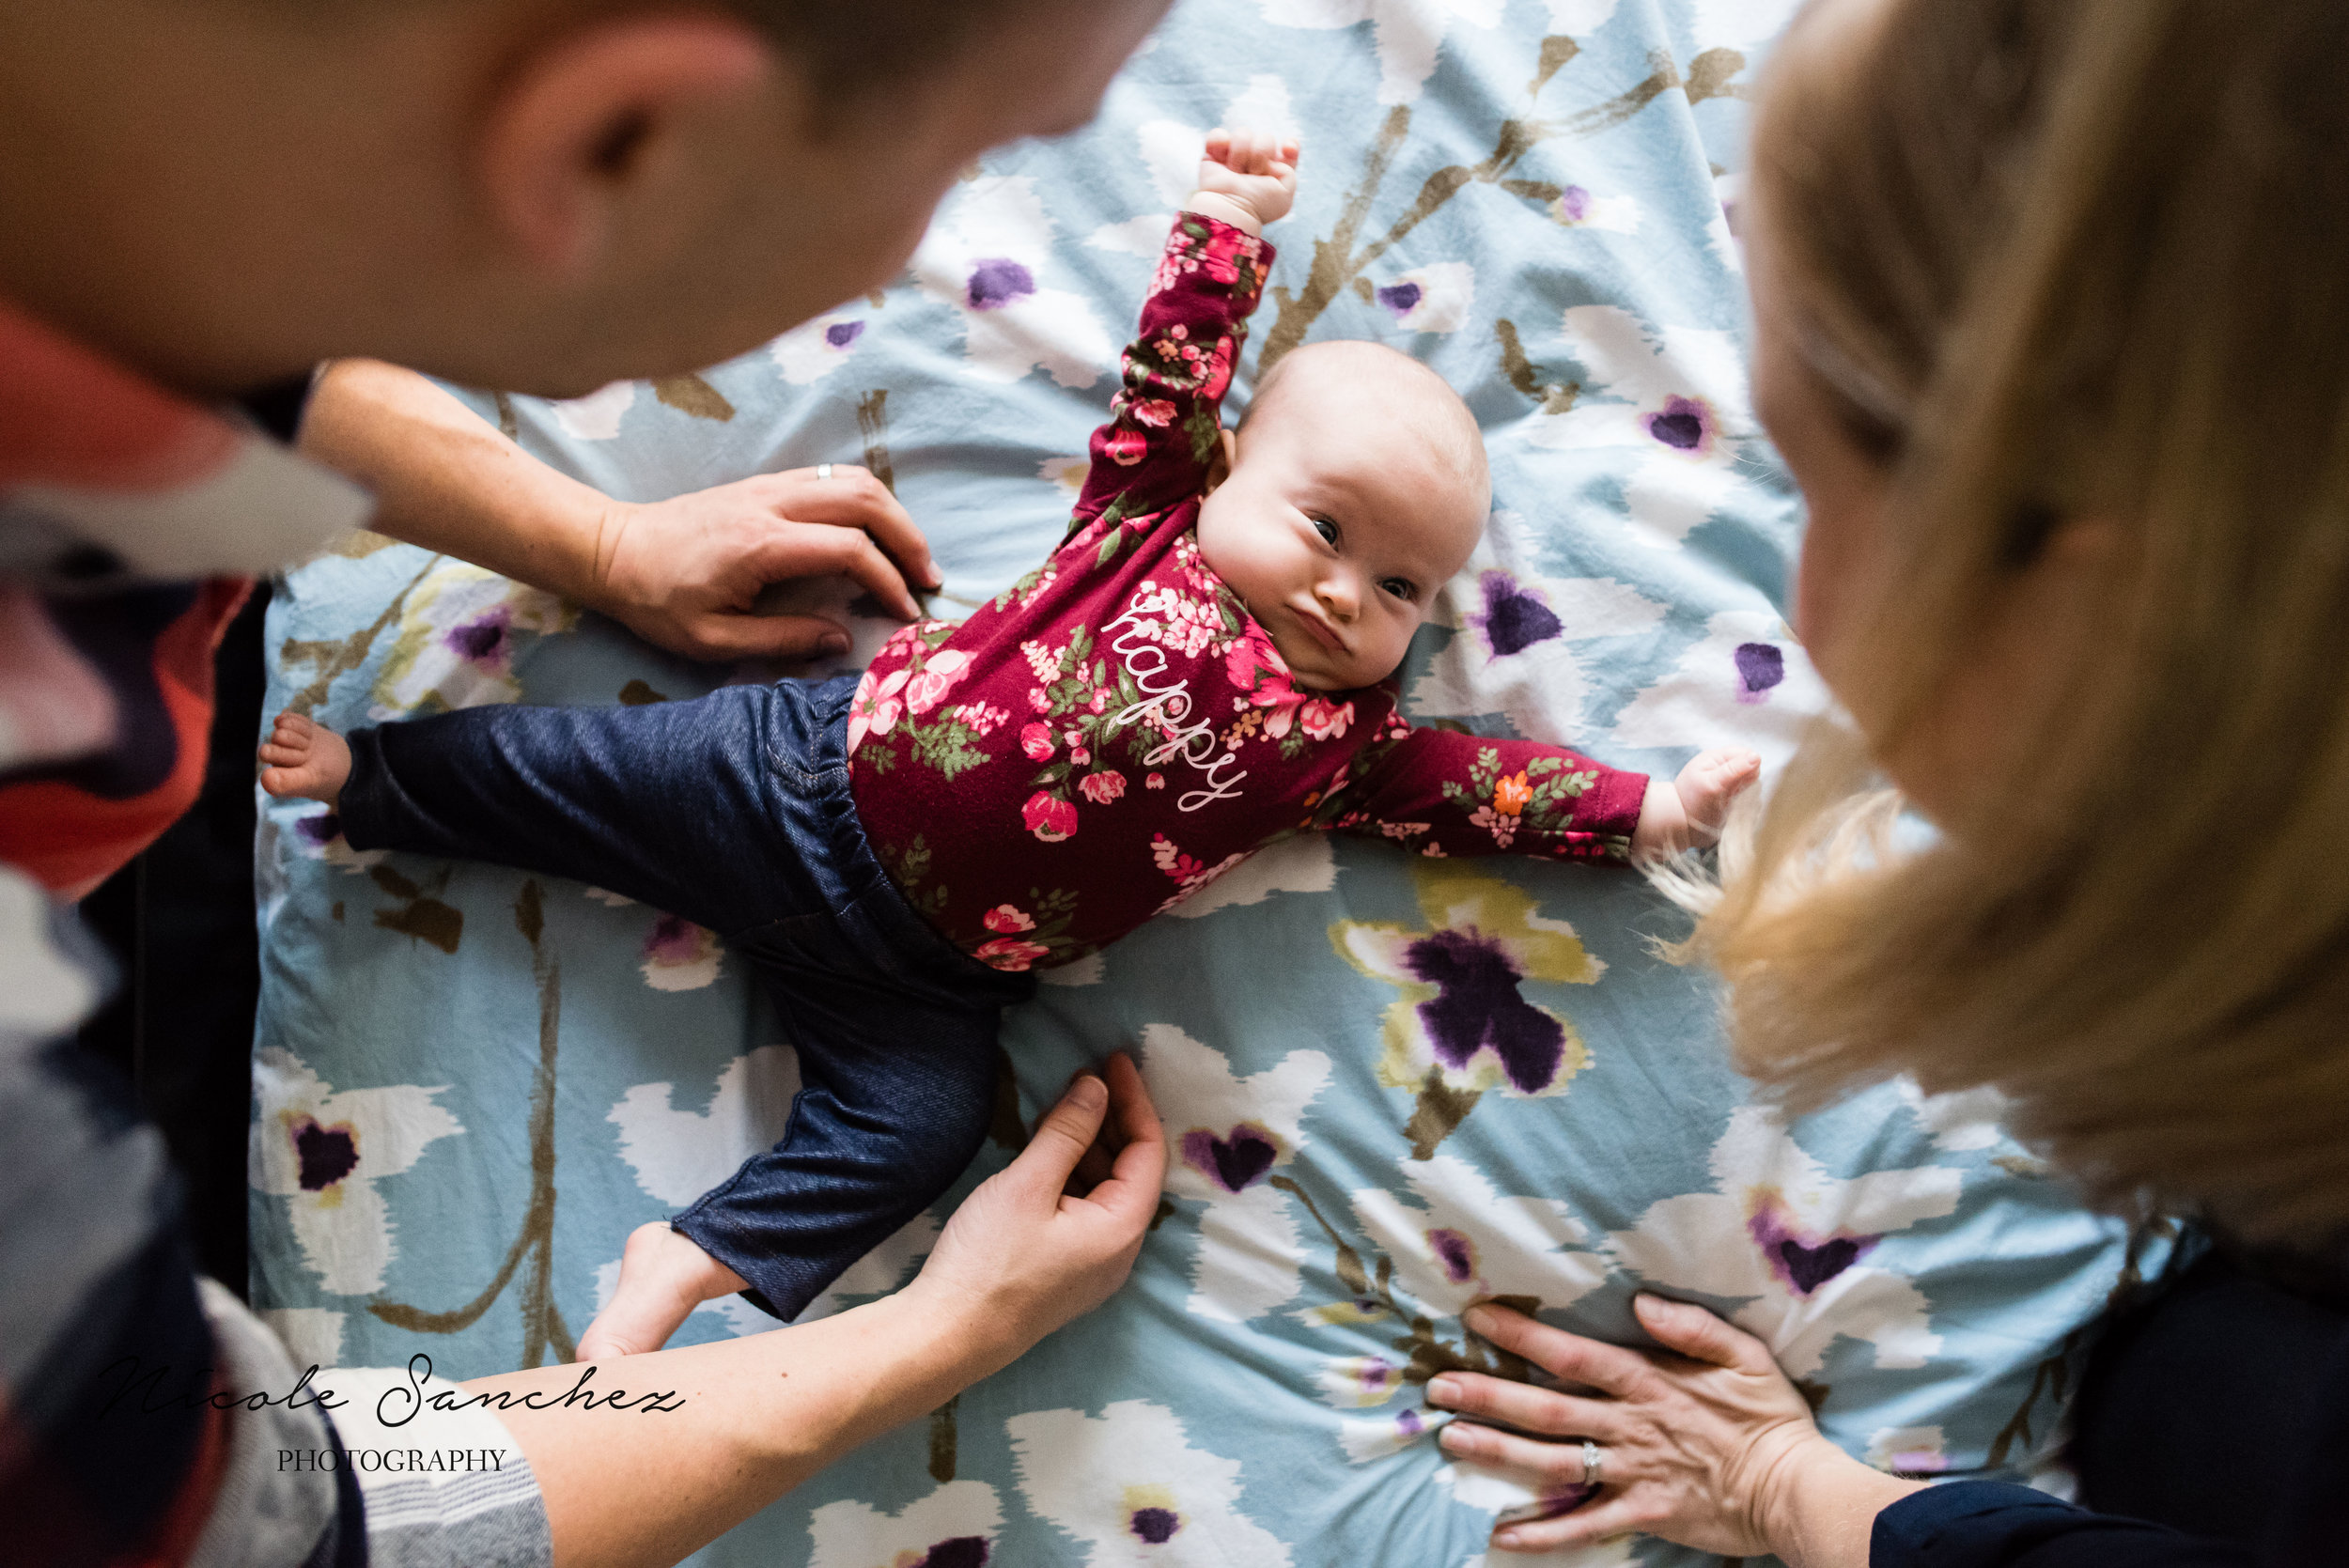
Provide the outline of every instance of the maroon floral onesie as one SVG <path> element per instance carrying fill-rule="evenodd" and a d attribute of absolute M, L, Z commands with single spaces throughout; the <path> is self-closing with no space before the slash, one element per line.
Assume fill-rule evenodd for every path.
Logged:
<path fill-rule="evenodd" d="M 1109 423 L 1093 435 L 1091 469 L 1066 541 L 1038 570 L 961 623 L 925 620 L 894 636 L 859 684 L 848 731 L 853 794 L 869 840 L 911 903 L 959 946 L 1001 970 L 1069 963 L 1116 939 L 1275 841 L 1304 830 L 1343 831 L 1386 839 L 1426 857 L 1511 851 L 1561 859 L 1626 858 L 1648 781 L 1556 746 L 1412 727 L 1400 713 L 1397 681 L 1337 693 L 1300 689 L 1265 631 L 1201 558 L 1195 528 L 1224 396 L 1273 252 L 1263 241 L 1206 216 L 1179 215 L 1160 261 Z"/>

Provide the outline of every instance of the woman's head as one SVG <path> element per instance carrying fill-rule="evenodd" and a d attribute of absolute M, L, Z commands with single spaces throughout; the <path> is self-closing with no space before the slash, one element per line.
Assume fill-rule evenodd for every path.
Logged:
<path fill-rule="evenodd" d="M 1820 666 L 1865 736 L 1865 752 L 1823 741 L 1793 773 L 1695 943 L 1735 980 L 1737 1034 L 1748 1062 L 1805 1097 L 1904 1068 L 1937 1088 L 1995 1081 L 2019 1096 L 2015 1121 L 2108 1195 L 2154 1185 L 2257 1228 L 2311 1231 L 2349 1222 L 2349 95 L 2338 90 L 2349 9 L 2312 0 L 1818 0 L 1788 38 L 1757 127 L 1751 200 L 1760 406 L 1814 503 L 1798 613 Z M 1932 849 L 1896 858 L 1875 843 L 1889 804 L 1855 805 L 1852 785 L 1873 759 L 1946 830 Z"/>

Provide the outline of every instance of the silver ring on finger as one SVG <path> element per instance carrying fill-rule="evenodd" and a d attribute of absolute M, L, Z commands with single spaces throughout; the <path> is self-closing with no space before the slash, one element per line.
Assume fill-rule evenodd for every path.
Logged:
<path fill-rule="evenodd" d="M 818 464 L 816 471 L 816 477 L 820 481 L 828 481 L 832 477 L 833 466 L 831 462 Z"/>
<path fill-rule="evenodd" d="M 1583 1469 L 1581 1483 L 1584 1487 L 1595 1489 L 1603 1485 L 1603 1473 L 1605 1451 L 1594 1441 L 1585 1438 L 1580 1446 Z"/>

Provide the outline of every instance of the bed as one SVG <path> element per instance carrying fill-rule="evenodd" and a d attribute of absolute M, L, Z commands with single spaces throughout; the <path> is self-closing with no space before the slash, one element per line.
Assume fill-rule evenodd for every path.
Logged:
<path fill-rule="evenodd" d="M 1413 860 L 1382 845 L 1300 840 L 1261 856 L 1101 956 L 1056 973 L 1006 1031 L 1016 1098 L 957 1193 L 845 1276 L 813 1313 L 865 1301 L 910 1278 L 955 1199 L 1005 1160 L 1074 1068 L 1121 1046 L 1138 1053 L 1177 1155 L 1159 1217 L 1126 1291 L 1003 1373 L 776 1503 L 696 1560 L 833 1568 L 972 1568 L 984 1562 L 1251 1568 L 1478 1564 L 1495 1517 L 1543 1500 L 1439 1453 L 1423 1384 L 1444 1366 L 1494 1364 L 1457 1318 L 1477 1298 L 1525 1299 L 1554 1324 L 1630 1343 L 1635 1288 L 1706 1302 L 1768 1340 L 1838 1442 L 1879 1467 L 1924 1476 L 2046 1476 L 2080 1340 L 2110 1297 L 2162 1262 L 2166 1243 L 2093 1214 L 1998 1128 L 1996 1103 L 1888 1087 L 1791 1126 L 1728 1069 L 1708 984 L 1654 955 L 1676 918 L 1635 876 L 1594 867 Z M 1206 128 L 1226 121 L 1304 132 L 1303 179 L 1235 404 L 1266 359 L 1319 337 L 1374 337 L 1424 358 L 1463 391 L 1487 431 L 1497 486 L 1490 535 L 1415 645 L 1405 686 L 1414 714 L 1553 740 L 1657 772 L 1733 738 L 1781 765 L 1825 695 L 1781 617 L 1801 511 L 1746 401 L 1743 283 L 1729 221 L 1754 75 L 1790 0 L 1185 0 L 1075 138 L 1000 150 L 957 184 L 905 277 L 724 366 L 559 403 L 464 392 L 535 454 L 619 497 L 646 501 L 780 467 L 863 461 L 889 478 L 936 545 L 949 613 L 1010 583 L 1057 541 L 1128 324 Z M 251 1161 L 254 1298 L 306 1361 L 390 1366 L 421 1352 L 452 1377 L 563 1359 L 612 1285 L 629 1229 L 679 1208 L 778 1133 L 797 1075 L 742 968 L 705 931 L 589 887 L 484 866 L 350 851 L 318 806 L 268 803 L 258 842 L 264 973 Z M 362 534 L 285 576 L 270 613 L 272 700 L 346 726 L 478 703 L 646 703 L 757 675 L 673 661 L 594 615 L 453 560 Z M 770 1321 L 737 1300 L 697 1312 L 678 1343 L 762 1329 Z M 1711 1560 L 1653 1542 L 1621 1542 L 1555 1560 L 1674 1565 Z M 845 587 L 802 590 L 855 616 Z M 863 657 L 888 627 L 857 615 Z M 1457 960 L 1431 982 L 1430 943 Z"/>

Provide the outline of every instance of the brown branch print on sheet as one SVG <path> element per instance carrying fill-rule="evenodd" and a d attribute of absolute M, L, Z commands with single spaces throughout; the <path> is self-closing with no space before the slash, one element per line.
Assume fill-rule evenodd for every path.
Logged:
<path fill-rule="evenodd" d="M 888 443 L 887 390 L 876 389 L 860 397 L 857 406 L 857 417 L 864 446 L 865 466 L 886 489 L 894 494 L 894 474 Z"/>
<path fill-rule="evenodd" d="M 287 667 L 306 663 L 317 671 L 311 682 L 287 704 L 290 710 L 308 718 L 326 698 L 334 680 L 365 664 L 381 634 L 401 617 L 411 595 L 445 557 L 435 553 L 399 591 L 372 624 L 338 642 L 288 639 L 282 646 L 280 659 Z"/>
<path fill-rule="evenodd" d="M 1529 84 L 1527 112 L 1500 125 L 1492 153 L 1476 163 L 1446 165 L 1427 177 L 1411 207 L 1376 240 L 1361 241 L 1363 225 L 1410 128 L 1411 109 L 1402 104 L 1391 110 L 1329 239 L 1315 241 L 1311 270 L 1301 289 L 1279 285 L 1268 290 L 1277 306 L 1273 323 L 1266 334 L 1257 368 L 1258 383 L 1279 360 L 1301 345 L 1313 325 L 1346 292 L 1368 290 L 1367 271 L 1408 235 L 1470 184 L 1497 185 L 1512 194 L 1545 205 L 1561 199 L 1562 188 L 1548 183 L 1509 178 L 1527 153 L 1548 140 L 1593 135 L 1625 123 L 1667 92 L 1685 87 L 1690 103 L 1743 94 L 1731 79 L 1745 68 L 1745 57 L 1734 50 L 1717 49 L 1696 56 L 1685 77 L 1667 50 L 1651 52 L 1648 74 L 1639 83 L 1593 106 L 1554 121 L 1532 116 L 1533 100 L 1582 52 L 1571 38 L 1554 34 L 1541 41 L 1537 72 Z"/>
<path fill-rule="evenodd" d="M 552 1296 L 551 1264 L 556 1198 L 554 1113 L 561 987 L 561 963 L 545 943 L 542 894 L 536 878 L 525 881 L 514 905 L 516 927 L 530 945 L 538 1001 L 538 1063 L 532 1094 L 528 1126 L 531 1166 L 530 1198 L 519 1234 L 489 1285 L 466 1305 L 437 1313 L 407 1304 L 378 1300 L 369 1304 L 369 1312 L 391 1326 L 417 1333 L 444 1335 L 459 1332 L 477 1321 L 521 1274 L 521 1368 L 543 1365 L 551 1349 L 556 1361 L 570 1361 L 577 1347 Z"/>
<path fill-rule="evenodd" d="M 374 924 L 427 942 L 452 955 L 459 950 L 463 930 L 463 912 L 434 895 L 445 890 L 454 868 L 444 867 L 429 892 L 389 865 L 378 865 L 370 871 L 370 878 L 386 893 L 404 902 L 397 908 L 378 909 L 374 916 Z"/>
<path fill-rule="evenodd" d="M 1392 1284 L 1393 1263 L 1387 1255 L 1374 1251 L 1375 1269 L 1365 1266 L 1363 1256 L 1325 1217 L 1305 1189 L 1291 1176 L 1274 1175 L 1268 1184 L 1299 1201 L 1334 1249 L 1334 1273 L 1352 1297 L 1351 1306 L 1366 1322 L 1392 1317 L 1405 1330 L 1392 1344 L 1409 1358 L 1399 1374 L 1405 1383 L 1423 1385 L 1448 1370 L 1475 1372 L 1521 1382 L 1531 1377 L 1528 1362 L 1464 1329 L 1456 1344 L 1435 1334 L 1434 1320 L 1423 1313 L 1408 1313 L 1395 1298 Z M 1540 1310 L 1540 1301 L 1529 1296 L 1503 1296 L 1489 1299 L 1531 1315 Z"/>
<path fill-rule="evenodd" d="M 1994 1467 L 2005 1465 L 2017 1443 L 2028 1455 L 2033 1445 L 2032 1414 L 2044 1390 L 2055 1405 L 2047 1418 L 2051 1427 L 2061 1417 L 2067 1399 L 2071 1361 L 2077 1352 L 2085 1331 L 2075 1330 L 2035 1369 L 2031 1385 L 2019 1407 L 1997 1436 L 1988 1453 L 1988 1464 Z M 2178 1221 L 2167 1216 L 2155 1216 L 2134 1224 L 2128 1234 L 2123 1265 L 2098 1318 L 2107 1322 L 2142 1291 L 2146 1283 L 2143 1267 L 2145 1254 L 2155 1241 L 2174 1239 L 2179 1233 Z"/>
<path fill-rule="evenodd" d="M 692 416 L 719 422 L 731 422 L 737 411 L 734 405 L 702 376 L 694 373 L 656 379 L 651 384 L 658 401 Z"/>

